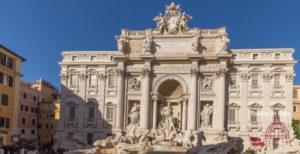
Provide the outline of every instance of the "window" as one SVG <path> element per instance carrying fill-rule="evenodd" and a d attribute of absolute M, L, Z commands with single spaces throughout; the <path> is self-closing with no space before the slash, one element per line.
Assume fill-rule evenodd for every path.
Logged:
<path fill-rule="evenodd" d="M 24 105 L 25 107 L 25 111 L 28 112 L 29 107 L 27 106 L 29 105 Z"/>
<path fill-rule="evenodd" d="M 4 117 L 0 117 L 0 128 L 9 128 L 9 121 L 10 123 L 9 118 Z"/>
<path fill-rule="evenodd" d="M 116 78 L 115 74 L 109 74 L 108 83 L 109 87 L 115 87 L 115 78 Z"/>
<path fill-rule="evenodd" d="M 88 106 L 88 120 L 93 120 L 94 118 L 95 111 L 94 106 L 90 106 L 89 108 Z"/>
<path fill-rule="evenodd" d="M 96 56 L 91 56 L 91 61 L 95 61 L 96 60 Z"/>
<path fill-rule="evenodd" d="M 275 59 L 279 59 L 280 58 L 280 54 L 278 53 L 275 54 Z"/>
<path fill-rule="evenodd" d="M 68 109 L 69 111 L 68 117 L 69 121 L 74 121 L 75 119 L 75 113 L 76 115 L 75 111 L 76 113 L 76 108 L 74 103 L 72 102 L 70 102 L 69 105 Z"/>
<path fill-rule="evenodd" d="M 35 134 L 35 130 L 31 130 L 31 134 L 34 135 Z"/>
<path fill-rule="evenodd" d="M 6 62 L 6 57 L 7 57 L 4 53 L 0 53 L 0 64 L 4 66 L 5 66 Z"/>
<path fill-rule="evenodd" d="M 52 123 L 51 125 L 51 129 L 55 128 L 54 127 Z"/>
<path fill-rule="evenodd" d="M 236 74 L 231 74 L 230 79 L 230 86 L 235 87 L 236 85 Z"/>
<path fill-rule="evenodd" d="M 77 56 L 72 56 L 72 61 L 76 61 L 77 60 Z"/>
<path fill-rule="evenodd" d="M 93 74 L 94 75 L 90 75 L 89 78 L 89 85 L 92 86 L 96 86 L 97 80 L 97 75 Z"/>
<path fill-rule="evenodd" d="M 23 93 L 23 99 L 27 99 L 27 94 L 25 93 Z"/>
<path fill-rule="evenodd" d="M 1 105 L 3 105 L 8 106 L 9 100 L 9 96 L 5 94 L 2 94 L 1 101 Z"/>
<path fill-rule="evenodd" d="M 10 57 L 5 55 L 6 54 L 0 53 L 0 64 L 7 67 L 12 69 L 13 68 L 14 60 L 14 59 Z"/>
<path fill-rule="evenodd" d="M 258 85 L 258 74 L 252 74 L 252 84 L 251 82 L 252 87 L 257 87 Z"/>
<path fill-rule="evenodd" d="M 70 77 L 70 85 L 77 85 L 77 75 L 71 74 Z"/>
<path fill-rule="evenodd" d="M 68 132 L 67 137 L 68 140 L 72 139 L 74 135 L 74 133 L 72 132 Z"/>
<path fill-rule="evenodd" d="M 24 117 L 22 117 L 21 122 L 22 124 L 26 124 L 26 118 Z"/>
<path fill-rule="evenodd" d="M 7 56 L 6 61 L 6 65 L 5 66 L 12 69 L 13 67 L 14 59 L 11 58 Z"/>
<path fill-rule="evenodd" d="M 297 90 L 293 90 L 293 98 L 296 99 L 298 98 L 298 95 Z"/>
<path fill-rule="evenodd" d="M 297 107 L 295 106 L 293 106 L 293 112 L 297 112 Z"/>
<path fill-rule="evenodd" d="M 7 86 L 13 87 L 13 77 L 10 76 L 0 72 L 0 83 L 1 83 Z"/>
<path fill-rule="evenodd" d="M 229 113 L 228 118 L 229 116 L 229 122 L 232 122 L 236 121 L 235 118 L 235 109 L 229 109 Z"/>
<path fill-rule="evenodd" d="M 4 82 L 3 83 L 4 79 L 4 75 L 1 71 L 0 73 L 0 83 L 3 84 Z"/>
<path fill-rule="evenodd" d="M 87 133 L 87 143 L 90 145 L 94 144 L 93 143 L 93 133 Z"/>
<path fill-rule="evenodd" d="M 280 86 L 280 74 L 275 74 L 274 77 L 274 86 L 276 87 Z"/>
<path fill-rule="evenodd" d="M 106 119 L 111 125 L 114 121 L 114 117 L 115 107 L 111 105 L 109 105 L 108 107 L 107 105 L 106 112 Z"/>
<path fill-rule="evenodd" d="M 25 129 L 21 129 L 21 134 L 25 134 Z"/>
<path fill-rule="evenodd" d="M 37 100 L 37 96 L 33 96 L 33 101 L 36 102 Z"/>
<path fill-rule="evenodd" d="M 46 124 L 46 129 L 50 128 L 49 127 L 49 124 Z"/>
<path fill-rule="evenodd" d="M 34 119 L 32 119 L 32 125 L 35 126 L 36 124 L 36 120 Z"/>
<path fill-rule="evenodd" d="M 256 60 L 258 58 L 258 54 L 253 54 L 253 60 Z"/>
<path fill-rule="evenodd" d="M 251 109 L 250 114 L 250 119 L 251 123 L 254 123 L 258 121 L 257 115 L 258 111 L 255 109 Z"/>
<path fill-rule="evenodd" d="M 39 122 L 38 127 L 40 130 L 42 127 L 42 126 Z"/>

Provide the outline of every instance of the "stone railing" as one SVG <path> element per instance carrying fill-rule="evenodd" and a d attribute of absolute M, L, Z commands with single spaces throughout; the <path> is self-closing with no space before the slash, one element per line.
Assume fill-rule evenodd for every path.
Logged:
<path fill-rule="evenodd" d="M 294 49 L 288 48 L 276 48 L 272 49 L 232 49 L 231 51 L 233 52 L 235 59 L 235 61 L 260 61 L 271 60 L 275 61 L 282 60 L 293 60 L 293 55 Z"/>
<path fill-rule="evenodd" d="M 250 131 L 254 130 L 261 131 L 262 129 L 262 122 L 258 121 L 254 122 L 252 121 L 248 121 L 247 124 L 247 129 Z"/>
<path fill-rule="evenodd" d="M 146 32 L 142 30 L 130 30 L 132 31 L 128 31 L 128 35 L 130 36 L 134 36 L 132 37 L 137 36 L 145 36 L 146 34 Z"/>
<path fill-rule="evenodd" d="M 239 130 L 240 128 L 239 123 L 240 125 L 239 121 L 229 121 L 228 124 L 228 129 L 231 130 Z"/>
<path fill-rule="evenodd" d="M 118 52 L 114 51 L 79 51 L 67 51 L 62 53 L 63 58 L 62 63 L 65 62 L 111 62 L 112 60 L 112 55 L 116 54 Z"/>

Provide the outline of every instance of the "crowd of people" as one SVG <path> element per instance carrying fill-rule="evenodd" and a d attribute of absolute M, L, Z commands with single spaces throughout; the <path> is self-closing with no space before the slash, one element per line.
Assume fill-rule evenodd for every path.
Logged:
<path fill-rule="evenodd" d="M 45 142 L 47 143 L 42 143 L 37 146 L 32 144 L 28 145 L 26 145 L 18 143 L 13 144 L 9 145 L 1 145 L 0 143 L 0 150 L 3 150 L 1 151 L 5 153 L 3 154 L 8 154 L 21 153 L 19 152 L 23 149 L 26 153 L 30 151 L 35 152 L 33 151 L 37 151 L 41 153 L 50 154 L 62 154 L 67 151 L 69 150 L 67 149 L 61 148 L 57 148 L 56 151 L 53 147 L 54 143 L 52 142 Z"/>

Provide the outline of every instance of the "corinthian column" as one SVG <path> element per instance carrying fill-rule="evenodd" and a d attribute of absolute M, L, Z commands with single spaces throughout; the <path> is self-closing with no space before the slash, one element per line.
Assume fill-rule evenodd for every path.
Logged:
<path fill-rule="evenodd" d="M 152 128 L 155 129 L 156 129 L 157 123 L 157 102 L 158 104 L 157 100 L 158 101 L 156 97 L 153 99 L 153 121 Z"/>
<path fill-rule="evenodd" d="M 140 121 L 140 128 L 144 129 L 148 129 L 149 127 L 149 118 L 150 112 L 149 114 L 150 108 L 150 74 L 150 69 L 148 68 L 144 68 L 142 72 L 142 96 L 141 100 Z"/>
<path fill-rule="evenodd" d="M 224 130 L 225 125 L 225 91 L 225 83 L 226 71 L 228 71 L 224 68 L 217 71 L 216 74 L 216 95 L 213 114 L 213 122 L 212 120 L 213 127 L 214 129 L 223 130 Z"/>
<path fill-rule="evenodd" d="M 122 129 L 123 127 L 123 115 L 124 117 L 123 110 L 124 93 L 124 70 L 122 69 L 117 69 L 117 100 L 116 117 L 116 128 L 118 129 Z"/>
<path fill-rule="evenodd" d="M 188 118 L 187 129 L 190 130 L 195 130 L 196 128 L 196 122 L 197 102 L 197 83 L 198 69 L 196 68 L 192 68 L 191 71 L 190 88 L 190 95 L 188 107 Z"/>

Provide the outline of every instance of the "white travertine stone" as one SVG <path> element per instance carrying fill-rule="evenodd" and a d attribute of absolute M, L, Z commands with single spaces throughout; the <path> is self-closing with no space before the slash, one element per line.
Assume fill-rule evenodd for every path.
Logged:
<path fill-rule="evenodd" d="M 158 101 L 157 103 L 157 98 L 154 98 L 153 103 L 153 114 L 152 112 L 153 116 L 153 121 L 152 128 L 155 129 L 157 128 L 157 108 L 158 106 L 157 105 Z"/>
<path fill-rule="evenodd" d="M 214 106 L 213 122 L 213 128 L 219 130 L 224 130 L 225 114 L 225 82 L 226 70 L 217 70 L 220 72 L 217 72 L 216 77 L 216 82 L 215 84 L 219 86 L 216 89 L 216 96 L 215 101 L 216 99 Z"/>
<path fill-rule="evenodd" d="M 118 129 L 122 129 L 123 127 L 123 108 L 124 104 L 123 106 L 124 98 L 124 70 L 119 68 L 118 70 L 117 68 L 117 100 L 116 117 L 116 128 Z"/>
<path fill-rule="evenodd" d="M 183 110 L 182 125 L 182 130 L 186 130 L 187 128 L 187 107 L 188 99 L 185 99 L 182 101 L 183 105 Z"/>
<path fill-rule="evenodd" d="M 191 71 L 190 88 L 195 90 L 190 90 L 190 95 L 188 107 L 188 120 L 187 129 L 190 130 L 195 130 L 196 128 L 196 122 L 197 102 L 197 89 L 196 91 L 198 83 L 197 85 L 198 69 L 196 68 L 192 68 Z"/>
<path fill-rule="evenodd" d="M 121 35 L 116 37 L 119 44 L 119 51 L 66 51 L 62 52 L 61 70 L 60 74 L 62 87 L 61 96 L 61 120 L 56 133 L 62 142 L 74 144 L 74 149 L 79 147 L 87 146 L 87 137 L 92 135 L 94 141 L 109 134 L 120 135 L 120 131 L 127 133 L 122 139 L 137 142 L 137 135 L 143 140 L 150 136 L 156 136 L 158 141 L 168 141 L 162 144 L 173 145 L 175 140 L 182 144 L 190 144 L 188 138 L 194 135 L 203 135 L 208 139 L 201 144 L 218 143 L 225 139 L 227 135 L 244 138 L 244 145 L 248 146 L 249 136 L 256 136 L 264 139 L 265 131 L 272 121 L 275 107 L 279 111 L 281 121 L 289 128 L 292 121 L 292 96 L 294 68 L 293 49 L 288 48 L 266 49 L 227 49 L 229 41 L 226 28 L 222 27 L 214 29 L 188 28 L 188 22 L 192 17 L 181 11 L 180 6 L 173 3 L 166 7 L 166 12 L 155 17 L 157 29 L 135 30 L 121 29 Z M 131 110 L 132 102 L 140 104 L 140 121 L 139 126 L 129 127 L 130 121 L 128 114 Z M 98 106 L 98 110 L 93 120 L 89 121 L 89 126 L 85 123 L 89 111 L 85 104 L 92 98 Z M 89 70 L 93 70 L 99 76 L 95 88 L 88 85 Z M 75 103 L 75 120 L 69 120 L 71 106 L 67 104 L 71 102 Z M 257 121 L 250 122 L 250 113 L 251 109 L 257 110 Z M 71 85 L 70 80 L 71 73 L 78 77 L 78 82 Z M 275 85 L 274 78 L 275 74 L 279 75 L 279 85 Z M 128 79 L 131 75 L 137 77 L 137 82 L 132 82 Z M 73 136 L 77 141 L 70 141 L 67 136 Z M 228 107 L 231 109 L 231 121 L 229 121 Z M 209 105 L 209 110 L 203 110 L 205 104 Z M 129 148 L 142 146 L 129 144 Z M 253 81 L 253 76 L 258 79 Z M 152 124 L 152 130 L 148 132 Z M 131 88 L 133 83 L 135 88 Z M 138 134 L 142 132 L 146 134 Z"/>
<path fill-rule="evenodd" d="M 149 114 L 150 108 L 150 70 L 151 72 L 150 68 L 144 68 L 142 74 L 142 91 L 141 108 L 141 113 L 140 127 L 143 129 L 149 129 L 149 118 L 150 112 Z"/>

